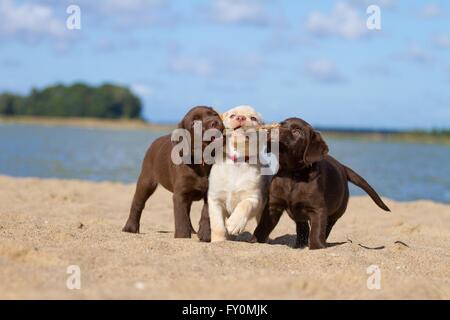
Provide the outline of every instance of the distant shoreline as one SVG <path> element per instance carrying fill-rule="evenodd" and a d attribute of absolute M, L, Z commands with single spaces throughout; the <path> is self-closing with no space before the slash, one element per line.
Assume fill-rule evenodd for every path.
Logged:
<path fill-rule="evenodd" d="M 52 126 L 63 126 L 87 128 L 102 128 L 118 130 L 131 130 L 170 131 L 176 128 L 176 124 L 159 124 L 137 119 L 109 119 L 87 118 L 70 118 L 48 117 L 24 116 L 14 116 L 10 117 L 4 116 L 0 116 L 0 124 L 22 124 Z M 450 135 L 448 132 L 441 133 L 437 133 L 414 131 L 370 131 L 349 129 L 347 130 L 340 130 L 321 128 L 320 130 L 326 138 L 378 141 L 433 144 L 450 145 Z"/>
<path fill-rule="evenodd" d="M 110 119 L 88 118 L 71 118 L 49 117 L 23 116 L 16 116 L 10 117 L 0 116 L 0 124 L 24 124 L 50 126 L 63 126 L 87 128 L 103 128 L 121 130 L 139 130 L 162 131 L 172 131 L 176 126 L 175 124 L 156 124 L 137 119 Z"/>
<path fill-rule="evenodd" d="M 447 134 L 435 134 L 424 132 L 413 132 L 415 131 L 407 132 L 390 133 L 366 132 L 339 132 L 322 130 L 325 138 L 342 139 L 388 142 L 412 143 L 433 144 L 446 145 L 450 145 L 450 136 Z"/>

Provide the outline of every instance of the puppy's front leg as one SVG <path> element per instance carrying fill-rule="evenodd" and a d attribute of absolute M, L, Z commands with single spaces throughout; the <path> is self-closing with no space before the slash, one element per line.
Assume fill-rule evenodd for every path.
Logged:
<path fill-rule="evenodd" d="M 192 201 L 188 197 L 178 193 L 174 193 L 173 196 L 174 211 L 175 219 L 175 238 L 190 238 L 192 229 L 190 218 L 190 212 Z"/>
<path fill-rule="evenodd" d="M 271 205 L 268 203 L 265 207 L 262 214 L 261 219 L 258 224 L 254 232 L 254 235 L 252 240 L 261 243 L 265 243 L 271 233 L 278 223 L 283 212 L 285 208 L 283 206 Z"/>
<path fill-rule="evenodd" d="M 205 197 L 204 204 L 201 213 L 201 217 L 199 223 L 199 229 L 197 234 L 200 241 L 205 242 L 210 242 L 211 240 L 211 230 L 210 225 L 209 210 L 208 206 L 207 197 Z"/>
<path fill-rule="evenodd" d="M 227 232 L 225 226 L 225 210 L 220 202 L 210 197 L 208 200 L 209 213 L 211 232 L 211 242 L 225 241 L 227 238 Z"/>
<path fill-rule="evenodd" d="M 258 207 L 260 205 L 257 200 L 253 199 L 246 199 L 238 203 L 234 210 L 228 219 L 226 223 L 226 227 L 229 235 L 237 235 L 243 232 L 248 221 L 252 216 L 252 214 Z"/>
<path fill-rule="evenodd" d="M 142 172 L 138 180 L 130 211 L 129 217 L 125 225 L 122 230 L 124 232 L 139 233 L 141 215 L 144 208 L 146 202 L 156 189 L 158 184 L 155 180 L 150 177 L 144 172 Z"/>

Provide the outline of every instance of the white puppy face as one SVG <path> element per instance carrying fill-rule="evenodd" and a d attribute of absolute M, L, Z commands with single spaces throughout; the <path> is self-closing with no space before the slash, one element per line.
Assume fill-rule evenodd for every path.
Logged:
<path fill-rule="evenodd" d="M 257 145 L 250 147 L 249 142 L 249 135 L 250 130 L 256 134 L 255 127 L 263 124 L 262 116 L 251 107 L 249 106 L 239 106 L 234 108 L 233 108 L 222 114 L 222 118 L 225 128 L 229 130 L 227 133 L 227 152 L 230 153 L 241 156 L 253 156 L 257 154 Z"/>
<path fill-rule="evenodd" d="M 263 124 L 262 116 L 251 107 L 249 106 L 238 106 L 233 108 L 222 114 L 222 118 L 225 128 L 234 130 L 240 128 L 245 129 L 254 127 Z"/>

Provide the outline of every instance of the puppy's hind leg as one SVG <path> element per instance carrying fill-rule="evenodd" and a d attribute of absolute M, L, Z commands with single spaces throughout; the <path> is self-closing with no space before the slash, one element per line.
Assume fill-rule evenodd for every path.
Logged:
<path fill-rule="evenodd" d="M 328 223 L 328 218 L 326 213 L 324 209 L 321 209 L 311 214 L 310 217 L 311 228 L 309 236 L 309 248 L 312 250 L 326 248 L 326 231 Z"/>
<path fill-rule="evenodd" d="M 347 201 L 345 201 L 341 207 L 337 212 L 332 215 L 328 217 L 326 232 L 326 238 L 327 240 L 329 236 L 332 230 L 332 229 L 339 218 L 345 213 L 347 206 Z M 348 200 L 348 196 L 347 194 L 347 198 Z"/>
<path fill-rule="evenodd" d="M 329 236 L 333 227 L 337 221 L 338 220 L 333 218 L 335 217 L 329 217 L 328 220 L 326 230 L 326 238 L 327 240 Z"/>
<path fill-rule="evenodd" d="M 297 222 L 296 223 L 296 231 L 297 235 L 296 242 L 296 248 L 303 248 L 307 246 L 308 246 L 308 242 L 309 236 L 310 231 L 308 221 L 299 221 Z"/>
<path fill-rule="evenodd" d="M 135 233 L 139 233 L 141 215 L 144 208 L 145 204 L 149 197 L 153 194 L 157 187 L 158 183 L 151 178 L 141 174 L 138 180 L 130 211 L 129 217 L 125 225 L 122 230 L 124 232 Z"/>
<path fill-rule="evenodd" d="M 190 213 L 192 202 L 191 198 L 187 195 L 175 191 L 173 195 L 174 214 L 175 222 L 175 238 L 191 238 L 192 228 L 190 217 Z"/>

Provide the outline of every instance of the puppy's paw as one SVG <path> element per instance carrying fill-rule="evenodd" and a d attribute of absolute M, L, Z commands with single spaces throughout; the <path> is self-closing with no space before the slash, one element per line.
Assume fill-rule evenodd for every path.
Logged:
<path fill-rule="evenodd" d="M 246 217 L 231 215 L 226 222 L 226 228 L 229 235 L 238 235 L 243 232 L 244 232 L 246 224 L 247 224 L 248 220 Z"/>
<path fill-rule="evenodd" d="M 200 226 L 197 235 L 200 241 L 203 242 L 211 242 L 211 230 L 209 224 L 208 225 L 204 225 L 200 224 Z"/>
<path fill-rule="evenodd" d="M 211 240 L 212 244 L 214 242 L 222 242 L 227 240 L 226 234 L 224 233 L 213 233 L 215 232 L 211 233 Z"/>
<path fill-rule="evenodd" d="M 139 233 L 140 226 L 139 225 L 139 224 L 131 222 L 127 222 L 125 226 L 124 226 L 122 230 L 123 232 L 134 233 Z"/>

